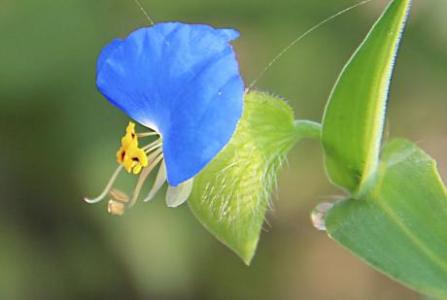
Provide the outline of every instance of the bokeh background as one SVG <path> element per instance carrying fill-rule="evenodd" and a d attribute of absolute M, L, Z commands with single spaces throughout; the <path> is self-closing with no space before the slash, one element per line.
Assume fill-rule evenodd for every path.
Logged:
<path fill-rule="evenodd" d="M 311 226 L 309 215 L 313 207 L 340 194 L 325 178 L 320 147 L 314 140 L 301 143 L 290 154 L 288 164 L 281 173 L 278 192 L 273 197 L 273 209 L 270 213 L 252 267 L 248 267 L 204 230 L 194 218 L 186 205 L 177 209 L 166 208 L 161 197 L 148 204 L 139 203 L 121 218 L 108 216 L 104 203 L 94 206 L 83 203 L 82 197 L 99 193 L 115 167 L 115 152 L 127 121 L 126 116 L 106 102 L 94 88 L 95 60 L 101 48 L 114 37 L 126 35 L 137 27 L 147 25 L 147 21 L 132 0 L 39 0 L 0 0 L 0 299 L 211 299 L 215 300 L 264 299 L 421 299 L 421 297 L 374 271 Z M 440 0 L 416 0 L 400 54 L 392 87 L 386 137 L 400 136 L 411 138 L 438 160 L 441 173 L 447 175 L 447 2 Z M 269 60 L 298 35 L 322 19 L 354 3 L 350 0 L 316 1 L 300 0 L 141 0 L 155 21 L 177 20 L 238 28 L 242 35 L 235 43 L 244 77 L 248 82 L 255 78 Z M 299 118 L 320 120 L 327 97 L 339 71 L 385 6 L 387 1 L 377 0 L 341 17 L 314 33 L 291 50 L 259 81 L 256 88 L 284 96 L 294 108 Z M 121 183 L 122 188 L 131 190 L 133 178 L 125 178 Z"/>

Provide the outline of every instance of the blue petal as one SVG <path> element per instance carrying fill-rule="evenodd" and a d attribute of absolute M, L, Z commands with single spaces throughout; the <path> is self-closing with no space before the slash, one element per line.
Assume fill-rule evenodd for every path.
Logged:
<path fill-rule="evenodd" d="M 179 23 L 161 23 L 152 27 L 139 29 L 132 33 L 124 40 L 116 40 L 104 48 L 97 62 L 97 86 L 101 93 L 112 103 L 142 125 L 155 129 L 163 136 L 163 151 L 166 164 L 168 183 L 174 186 L 196 175 L 227 144 L 235 129 L 242 112 L 244 87 L 235 54 L 229 42 L 237 38 L 240 33 L 231 29 L 215 29 L 207 25 L 191 25 Z"/>
<path fill-rule="evenodd" d="M 113 51 L 117 47 L 121 44 L 122 41 L 119 39 L 115 39 L 105 47 L 103 49 L 101 52 L 97 61 L 97 69 L 98 73 L 99 73 L 106 60 Z"/>

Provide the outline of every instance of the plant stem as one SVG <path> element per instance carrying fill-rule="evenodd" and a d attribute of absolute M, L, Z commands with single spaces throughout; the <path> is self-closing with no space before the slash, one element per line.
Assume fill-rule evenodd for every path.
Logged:
<path fill-rule="evenodd" d="M 294 124 L 295 126 L 296 132 L 300 139 L 305 138 L 320 139 L 321 135 L 321 128 L 322 128 L 321 124 L 313 121 L 305 120 L 295 120 Z"/>

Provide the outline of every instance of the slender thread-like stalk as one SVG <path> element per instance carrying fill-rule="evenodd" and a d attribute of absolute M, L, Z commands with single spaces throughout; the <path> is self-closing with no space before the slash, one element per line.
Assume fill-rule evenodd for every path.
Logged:
<path fill-rule="evenodd" d="M 115 171 L 107 184 L 103 191 L 98 197 L 90 199 L 91 198 L 84 198 L 84 201 L 90 204 L 98 203 L 99 202 L 103 200 L 108 194 L 112 188 L 114 183 L 118 176 L 121 171 L 122 171 L 123 167 L 121 164 Z"/>
<path fill-rule="evenodd" d="M 152 171 L 158 164 L 163 159 L 163 155 L 161 153 L 161 149 L 152 153 L 150 157 L 148 159 L 149 163 L 148 167 L 144 168 L 139 178 L 135 188 L 131 199 L 128 205 L 128 207 L 133 207 L 136 202 L 138 198 L 144 183 Z"/>

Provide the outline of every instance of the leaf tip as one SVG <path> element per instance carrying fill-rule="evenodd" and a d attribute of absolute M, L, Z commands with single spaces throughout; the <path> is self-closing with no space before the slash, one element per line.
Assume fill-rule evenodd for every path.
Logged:
<path fill-rule="evenodd" d="M 256 240 L 251 240 L 246 242 L 241 248 L 237 250 L 235 248 L 234 250 L 236 253 L 242 260 L 246 266 L 250 266 L 255 255 L 259 239 L 254 239 Z"/>

